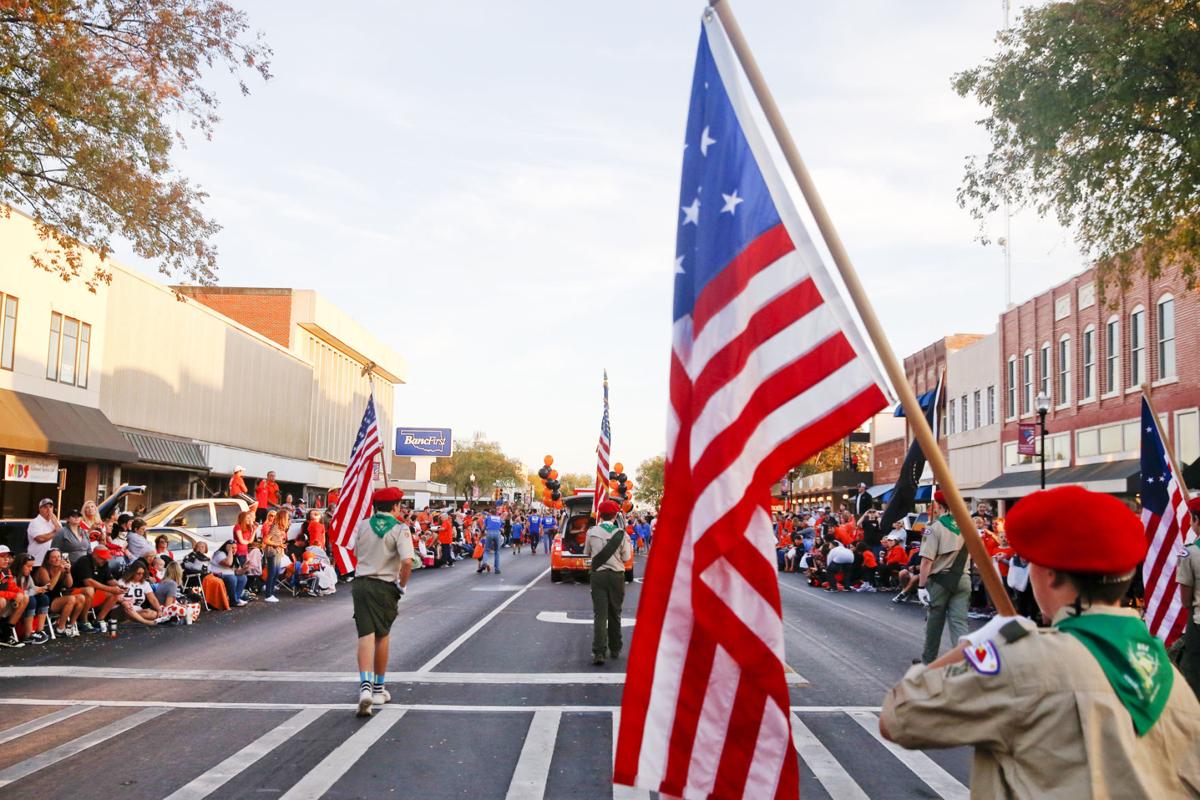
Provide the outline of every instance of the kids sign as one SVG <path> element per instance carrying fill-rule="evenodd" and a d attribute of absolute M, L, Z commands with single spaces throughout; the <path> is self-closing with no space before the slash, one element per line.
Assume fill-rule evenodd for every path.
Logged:
<path fill-rule="evenodd" d="M 56 484 L 58 480 L 58 463 L 56 459 L 23 456 L 6 454 L 4 466 L 4 481 Z"/>
<path fill-rule="evenodd" d="M 394 453 L 398 456 L 421 457 L 448 457 L 452 455 L 453 447 L 451 429 L 431 428 L 399 427 L 396 431 L 396 437 Z"/>

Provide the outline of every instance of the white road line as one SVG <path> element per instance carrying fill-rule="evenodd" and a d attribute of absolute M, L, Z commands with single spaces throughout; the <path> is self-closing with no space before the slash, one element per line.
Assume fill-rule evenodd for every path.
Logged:
<path fill-rule="evenodd" d="M 472 636 L 485 626 L 492 619 L 548 574 L 552 570 L 548 567 L 514 594 L 473 625 L 445 648 L 418 669 L 418 673 L 427 673 L 443 661 Z"/>
<path fill-rule="evenodd" d="M 271 730 L 168 796 L 165 800 L 202 800 L 236 777 L 325 713 L 327 708 L 306 708 Z"/>
<path fill-rule="evenodd" d="M 358 760 L 367 750 L 388 732 L 391 728 L 408 710 L 400 706 L 384 705 L 377 711 L 374 718 L 365 722 L 356 732 L 344 741 L 306 774 L 301 780 L 282 796 L 281 800 L 319 800 Z"/>
<path fill-rule="evenodd" d="M 570 619 L 568 612 L 558 611 L 540 611 L 536 616 L 536 620 L 542 622 L 566 624 L 578 624 L 591 626 L 595 623 L 592 618 L 584 619 Z M 621 620 L 621 627 L 631 627 L 635 625 L 635 619 L 622 617 Z"/>
<path fill-rule="evenodd" d="M 0 745 L 16 739 L 87 711 L 92 710 L 96 706 L 88 705 L 68 707 L 42 716 L 28 722 L 0 731 Z"/>
<path fill-rule="evenodd" d="M 234 670 L 174 670 L 110 667 L 22 666 L 18 667 L 0 667 L 0 678 L 40 678 L 75 679 L 93 681 L 119 679 L 222 682 L 358 683 L 358 674 L 348 671 L 329 672 Z M 474 684 L 484 680 L 490 683 L 552 685 L 624 685 L 625 673 L 587 672 L 506 673 L 478 672 L 388 672 L 391 683 L 440 684 Z M 809 682 L 795 671 L 789 671 L 786 677 L 788 685 L 807 686 Z"/>
<path fill-rule="evenodd" d="M 100 707 L 213 709 L 254 710 L 299 710 L 310 709 L 339 710 L 356 709 L 355 703 L 303 703 L 176 701 L 145 701 L 133 700 L 0 698 L 0 705 L 39 706 L 81 706 Z M 566 713 L 580 713 L 619 712 L 620 706 L 598 705 L 517 705 L 392 704 L 388 706 L 415 711 L 435 711 L 457 713 L 528 713 L 540 710 L 557 710 Z M 880 713 L 880 707 L 860 706 L 792 706 L 790 710 L 797 713 Z"/>
<path fill-rule="evenodd" d="M 831 797 L 840 800 L 868 800 L 868 796 L 827 749 L 801 720 L 793 713 L 792 718 L 792 732 L 793 740 L 799 755 Z"/>
<path fill-rule="evenodd" d="M 613 800 L 650 800 L 650 794 L 649 790 L 613 783 Z M 619 709 L 612 713 L 612 739 L 613 761 L 615 766 L 615 759 L 620 725 L 621 713 Z"/>
<path fill-rule="evenodd" d="M 557 710 L 540 710 L 535 713 L 525 738 L 519 758 L 506 795 L 506 800 L 543 800 L 555 744 L 561 718 L 561 712 Z"/>
<path fill-rule="evenodd" d="M 85 750 L 110 739 L 166 713 L 171 707 L 158 707 L 144 709 L 75 739 L 26 759 L 0 771 L 0 788 L 60 762 Z"/>
<path fill-rule="evenodd" d="M 486 586 L 473 587 L 470 591 L 481 592 L 513 592 L 520 591 L 523 587 L 515 585 L 490 585 Z"/>
<path fill-rule="evenodd" d="M 970 791 L 940 766 L 921 751 L 908 750 L 883 738 L 879 731 L 879 721 L 876 714 L 862 711 L 846 712 L 856 722 L 869 733 L 895 757 L 940 796 L 946 800 L 968 800 Z"/>

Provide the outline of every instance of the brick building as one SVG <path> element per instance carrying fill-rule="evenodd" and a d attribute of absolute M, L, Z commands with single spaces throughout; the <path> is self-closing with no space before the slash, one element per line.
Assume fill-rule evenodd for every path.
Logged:
<path fill-rule="evenodd" d="M 1000 439 L 1003 474 L 984 487 L 985 496 L 1005 500 L 1018 498 L 1038 489 L 1040 459 L 1016 454 L 1019 422 L 1037 422 L 1036 397 L 1043 393 L 1050 398 L 1046 444 L 1047 485 L 1072 483 L 1132 499 L 1135 493 L 1140 443 L 1138 425 L 1142 385 L 1148 383 L 1163 426 L 1183 466 L 1200 460 L 1200 302 L 1175 270 L 1154 279 L 1138 275 L 1124 291 L 1113 287 L 1102 299 L 1091 269 L 1001 314 L 999 336 L 1002 424 Z"/>
<path fill-rule="evenodd" d="M 936 389 L 939 376 L 946 370 L 948 353 L 954 353 L 973 344 L 982 338 L 983 334 L 967 334 L 959 333 L 939 339 L 904 359 L 905 373 L 917 396 L 930 395 Z M 881 436 L 872 439 L 872 463 L 875 482 L 881 493 L 895 483 L 912 438 L 906 422 L 903 428 L 876 426 Z M 945 413 L 947 407 L 944 403 L 939 411 L 940 425 L 939 443 L 944 454 L 948 455 Z M 890 434 L 892 438 L 882 438 Z"/>

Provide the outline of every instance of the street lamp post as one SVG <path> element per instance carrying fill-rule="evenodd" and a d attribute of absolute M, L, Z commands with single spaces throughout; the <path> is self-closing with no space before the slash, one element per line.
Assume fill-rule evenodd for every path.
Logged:
<path fill-rule="evenodd" d="M 474 490 L 476 477 L 474 473 L 469 474 L 470 487 L 469 492 L 469 497 L 467 498 L 467 502 L 470 502 L 474 500 Z"/>
<path fill-rule="evenodd" d="M 1050 408 L 1050 398 L 1046 393 L 1040 392 L 1036 398 L 1036 408 L 1038 416 L 1040 432 L 1041 451 L 1040 464 L 1040 488 L 1044 490 L 1046 485 L 1046 454 L 1045 450 L 1046 438 L 1046 426 L 1045 424 L 1046 416 Z"/>

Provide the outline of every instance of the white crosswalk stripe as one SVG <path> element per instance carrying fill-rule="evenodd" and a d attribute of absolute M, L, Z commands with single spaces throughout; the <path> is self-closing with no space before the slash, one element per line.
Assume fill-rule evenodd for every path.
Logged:
<path fill-rule="evenodd" d="M 877 710 L 852 707 L 794 707 L 792 716 L 793 738 L 813 791 L 840 800 L 859 800 L 897 796 L 902 788 L 948 800 L 965 800 L 970 792 L 957 778 L 923 752 L 903 750 L 879 736 Z M 163 791 L 167 800 L 194 800 L 222 796 L 241 776 L 255 774 L 260 763 L 286 750 L 293 738 L 316 723 L 320 730 L 342 730 L 329 742 L 330 752 L 304 771 L 278 770 L 278 784 L 264 789 L 286 800 L 316 800 L 329 794 L 339 795 L 338 783 L 345 779 L 356 780 L 354 792 L 362 792 L 361 771 L 351 772 L 366 752 L 391 733 L 387 746 L 404 751 L 405 741 L 420 725 L 396 726 L 409 710 L 426 707 L 395 704 L 379 708 L 374 718 L 354 727 L 336 727 L 335 715 L 352 715 L 353 704 L 302 708 L 232 753 L 227 750 L 205 762 L 204 750 L 194 751 L 200 761 L 190 762 L 189 781 Z M 452 707 L 444 713 L 462 720 L 464 738 L 472 736 L 472 716 L 479 713 L 511 715 L 525 733 L 509 781 L 505 800 L 543 800 L 554 795 L 552 763 L 560 781 L 564 768 L 597 776 L 611 769 L 611 762 L 559 767 L 565 719 L 599 712 L 610 716 L 614 752 L 621 710 L 611 707 Z M 83 752 L 127 733 L 175 709 L 174 703 L 152 703 L 130 706 L 122 718 L 0 769 L 0 787 L 7 787 L 70 758 L 100 758 Z M 57 726 L 68 719 L 86 719 L 87 712 L 113 713 L 102 701 L 78 701 L 61 709 L 63 701 L 24 701 L 20 705 L 42 704 L 52 711 L 0 731 L 0 744 L 39 735 L 60 743 L 65 729 Z M 214 725 L 228 724 L 228 713 L 251 713 L 251 709 L 189 708 L 178 713 L 212 714 Z M 657 795 L 642 789 L 612 785 L 612 800 L 649 800 Z M 377 777 L 376 795 L 385 797 L 401 774 L 389 775 L 385 768 Z M 848 741 L 843 736 L 859 728 L 871 735 Z M 597 797 L 607 797 L 607 785 L 593 786 Z M 839 763 L 838 754 L 851 759 L 854 764 Z M 837 741 L 828 741 L 833 730 L 839 730 Z M 16 796 L 22 792 L 19 784 L 9 789 Z M 279 704 L 281 710 L 293 710 L 293 704 Z M 876 742 L 883 751 L 867 752 Z"/>

